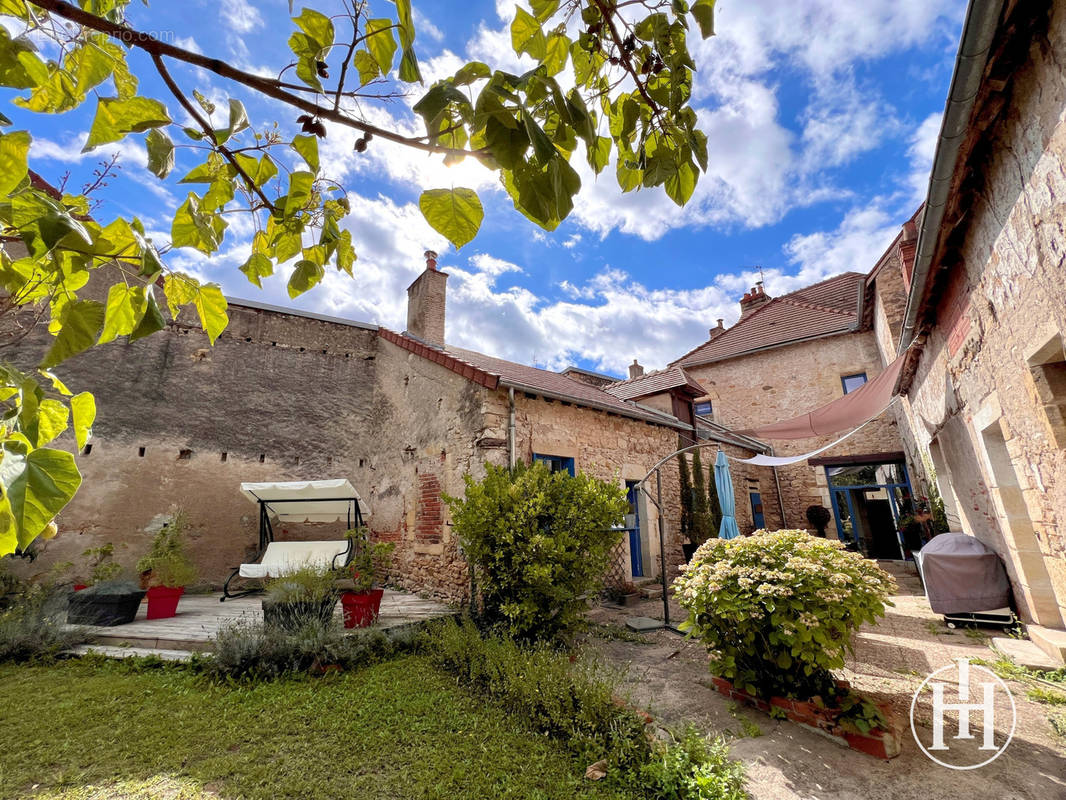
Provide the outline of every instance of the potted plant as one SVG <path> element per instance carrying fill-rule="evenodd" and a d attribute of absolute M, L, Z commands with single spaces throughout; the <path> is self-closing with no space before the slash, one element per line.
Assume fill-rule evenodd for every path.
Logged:
<path fill-rule="evenodd" d="M 86 550 L 83 555 L 90 559 L 90 577 L 88 586 L 83 581 L 75 583 L 76 592 L 71 596 L 68 608 L 67 623 L 81 625 L 112 626 L 126 624 L 134 620 L 145 592 L 133 582 L 119 579 L 123 571 L 121 566 L 113 561 L 114 547 L 110 542 L 99 547 Z"/>
<path fill-rule="evenodd" d="M 148 602 L 147 619 L 161 619 L 175 616 L 178 604 L 186 586 L 196 580 L 197 574 L 196 569 L 184 548 L 183 536 L 189 525 L 187 515 L 182 509 L 175 510 L 155 535 L 149 552 L 137 562 L 137 570 L 141 573 L 143 581 L 142 586 L 146 586 Z"/>
<path fill-rule="evenodd" d="M 624 581 L 621 583 L 605 588 L 605 594 L 608 600 L 622 606 L 635 605 L 640 599 L 639 589 L 630 581 Z"/>
<path fill-rule="evenodd" d="M 348 531 L 348 536 L 352 539 L 353 557 L 344 570 L 352 585 L 340 595 L 345 628 L 367 627 L 375 622 L 379 615 L 383 589 L 376 585 L 382 581 L 388 570 L 395 545 L 391 543 L 370 543 L 368 528 L 362 527 Z"/>
<path fill-rule="evenodd" d="M 330 624 L 337 601 L 338 595 L 333 571 L 310 565 L 306 565 L 268 581 L 266 587 L 266 595 L 262 603 L 265 624 L 291 631 L 297 630 L 310 623 Z"/>

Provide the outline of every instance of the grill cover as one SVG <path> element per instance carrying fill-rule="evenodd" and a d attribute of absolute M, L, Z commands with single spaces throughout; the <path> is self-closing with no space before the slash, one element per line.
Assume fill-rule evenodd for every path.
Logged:
<path fill-rule="evenodd" d="M 939 614 L 973 613 L 1010 606 L 1011 594 L 1009 580 L 999 556 L 976 538 L 963 533 L 945 533 L 936 536 L 921 549 L 917 559 L 928 599 L 933 611 Z"/>

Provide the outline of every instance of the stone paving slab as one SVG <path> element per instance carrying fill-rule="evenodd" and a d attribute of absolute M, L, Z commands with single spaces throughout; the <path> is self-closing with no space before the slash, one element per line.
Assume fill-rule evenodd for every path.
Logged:
<path fill-rule="evenodd" d="M 177 650 L 135 647 L 123 647 L 104 645 L 90 645 L 78 645 L 64 652 L 73 655 L 100 655 L 112 658 L 126 658 L 154 656 L 167 661 L 184 661 L 189 659 L 192 654 L 187 650 Z"/>
<path fill-rule="evenodd" d="M 194 594 L 181 597 L 176 617 L 159 620 L 146 620 L 147 602 L 143 602 L 134 621 L 126 625 L 110 627 L 84 626 L 93 643 L 156 650 L 201 651 L 209 650 L 213 640 L 221 629 L 235 624 L 260 622 L 262 618 L 262 596 L 249 596 L 219 602 L 220 594 Z M 379 618 L 375 627 L 383 630 L 425 620 L 455 614 L 453 610 L 441 603 L 404 592 L 386 590 L 383 596 Z M 338 603 L 334 618 L 342 619 L 341 607 Z"/>

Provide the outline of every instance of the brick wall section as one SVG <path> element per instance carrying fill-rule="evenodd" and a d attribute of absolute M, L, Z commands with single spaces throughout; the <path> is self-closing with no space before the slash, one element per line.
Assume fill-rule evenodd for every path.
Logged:
<path fill-rule="evenodd" d="M 1066 339 L 1066 203 L 1066 175 L 1062 167 L 1066 146 L 1063 100 L 1066 88 L 1066 8 L 1054 3 L 1048 35 L 1026 36 L 1027 62 L 1011 73 L 1003 115 L 993 126 L 975 172 L 982 180 L 966 206 L 966 223 L 952 256 L 952 281 L 945 289 L 911 389 L 907 409 L 908 435 L 917 451 L 926 452 L 934 435 L 948 462 L 964 528 L 1003 554 L 1021 602 L 1057 603 L 1061 618 L 1066 616 L 1066 453 L 1055 441 L 1028 358 L 1056 336 Z M 1014 539 L 1005 506 L 996 498 L 996 482 L 979 429 L 996 418 L 1021 492 L 1008 514 L 1032 524 L 1035 546 Z M 1052 592 L 1041 590 L 1042 602 L 1023 587 L 1034 575 L 1050 582 Z"/>
<path fill-rule="evenodd" d="M 407 330 L 415 336 L 431 344 L 443 346 L 445 341 L 445 325 L 446 283 L 448 275 L 435 269 L 427 269 L 420 274 L 408 288 L 408 305 Z"/>
<path fill-rule="evenodd" d="M 443 502 L 441 496 L 441 487 L 439 477 L 434 474 L 419 474 L 418 479 L 418 503 L 416 515 L 415 542 L 423 545 L 440 543 L 442 538 L 443 516 Z"/>

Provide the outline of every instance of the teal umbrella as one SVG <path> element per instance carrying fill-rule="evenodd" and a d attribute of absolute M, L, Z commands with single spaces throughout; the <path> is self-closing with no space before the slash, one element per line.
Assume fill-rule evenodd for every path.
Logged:
<path fill-rule="evenodd" d="M 722 519 L 718 538 L 725 539 L 736 539 L 740 534 L 735 517 L 735 506 L 732 479 L 728 462 L 725 453 L 719 448 L 714 468 L 716 487 L 722 513 Z"/>

